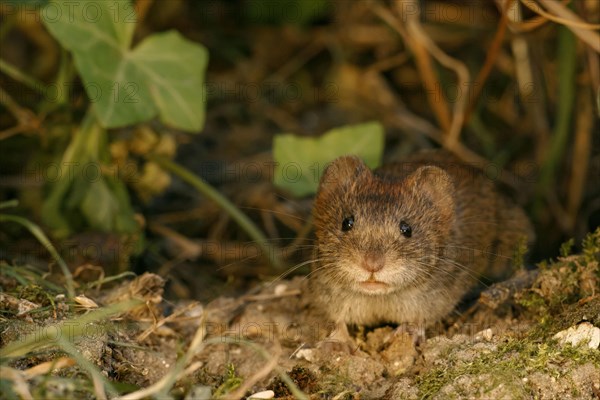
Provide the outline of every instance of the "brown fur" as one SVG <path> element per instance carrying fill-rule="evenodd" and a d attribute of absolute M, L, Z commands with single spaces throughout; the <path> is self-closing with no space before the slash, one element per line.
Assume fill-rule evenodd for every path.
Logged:
<path fill-rule="evenodd" d="M 316 258 L 320 260 L 311 276 L 311 284 L 318 304 L 328 312 L 332 320 L 340 324 L 370 325 L 384 322 L 428 325 L 437 321 L 449 313 L 461 298 L 482 279 L 497 279 L 508 275 L 514 250 L 523 236 L 533 237 L 531 226 L 523 211 L 498 192 L 491 181 L 443 151 L 420 153 L 400 163 L 388 164 L 372 173 L 359 158 L 351 156 L 340 157 L 329 165 L 321 180 L 313 211 L 317 239 Z M 354 226 L 348 232 L 341 229 L 343 218 L 354 216 Z M 405 237 L 399 229 L 402 220 L 412 227 L 411 237 Z M 384 282 L 365 289 L 365 281 Z"/>

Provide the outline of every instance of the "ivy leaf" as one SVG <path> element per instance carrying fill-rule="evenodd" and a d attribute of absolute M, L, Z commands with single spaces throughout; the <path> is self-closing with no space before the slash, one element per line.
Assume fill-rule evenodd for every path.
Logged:
<path fill-rule="evenodd" d="M 359 156 L 371 169 L 380 165 L 383 153 L 384 141 L 384 129 L 377 121 L 367 123 L 336 128 L 317 138 L 305 138 L 290 134 L 282 134 L 275 137 L 273 145 L 273 154 L 275 163 L 274 184 L 298 197 L 316 193 L 320 177 L 327 164 L 339 156 L 350 154 Z"/>
<path fill-rule="evenodd" d="M 107 142 L 107 131 L 98 123 L 94 114 L 90 113 L 84 119 L 81 127 L 76 131 L 72 140 L 63 155 L 59 165 L 62 171 L 58 180 L 52 184 L 42 207 L 42 218 L 45 224 L 50 227 L 56 237 L 66 237 L 75 231 L 84 227 L 99 231 L 125 233 L 133 233 L 139 230 L 127 191 L 124 183 L 116 177 L 101 172 L 101 166 L 106 164 L 109 157 Z"/>
<path fill-rule="evenodd" d="M 143 122 L 158 116 L 162 122 L 182 130 L 197 132 L 203 128 L 205 115 L 204 78 L 208 57 L 205 47 L 186 39 L 174 31 L 150 35 L 135 48 L 131 48 L 136 19 L 135 11 L 128 0 L 101 1 L 95 0 L 82 0 L 75 2 L 67 0 L 52 0 L 41 11 L 43 21 L 50 33 L 67 49 L 72 52 L 74 61 L 99 121 L 106 128 L 114 128 Z"/>

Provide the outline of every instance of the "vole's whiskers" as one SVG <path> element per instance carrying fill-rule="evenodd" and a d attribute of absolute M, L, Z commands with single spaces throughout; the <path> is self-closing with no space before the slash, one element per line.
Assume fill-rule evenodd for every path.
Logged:
<path fill-rule="evenodd" d="M 319 267 L 313 270 L 306 275 L 303 279 L 307 279 L 313 274 L 322 270 L 326 270 L 329 267 L 333 266 L 336 263 L 333 261 L 330 262 L 321 264 Z M 328 275 L 335 276 L 337 275 L 338 271 L 336 271 L 336 274 L 330 274 Z"/>
<path fill-rule="evenodd" d="M 270 282 L 268 284 L 266 287 L 268 288 L 280 281 L 284 278 L 288 276 L 293 272 L 306 265 L 317 262 L 321 261 L 321 259 L 316 258 L 318 259 L 313 259 L 302 262 L 288 269 L 284 272 L 275 278 Z"/>
<path fill-rule="evenodd" d="M 494 252 L 486 251 L 482 249 L 464 246 L 448 245 L 447 245 L 443 247 L 449 248 L 453 248 L 465 250 L 471 250 L 480 252 L 484 254 L 492 255 L 497 257 L 507 259 L 505 260 L 510 260 L 514 257 L 504 255 Z"/>
<path fill-rule="evenodd" d="M 438 261 L 448 263 L 457 267 L 461 270 L 467 273 L 470 277 L 486 287 L 488 286 L 480 279 L 480 275 L 471 268 L 450 258 L 443 258 L 435 256 L 433 257 Z M 437 267 L 438 271 L 443 271 L 447 273 L 452 276 L 453 276 L 450 271 L 446 271 L 441 267 Z"/>

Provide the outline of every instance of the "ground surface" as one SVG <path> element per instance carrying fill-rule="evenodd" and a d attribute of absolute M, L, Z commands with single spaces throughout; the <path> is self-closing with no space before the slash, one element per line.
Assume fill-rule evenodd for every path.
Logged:
<path fill-rule="evenodd" d="M 490 288 L 479 299 L 427 331 L 426 339 L 415 344 L 409 333 L 395 333 L 392 326 L 353 329 L 352 334 L 356 347 L 350 351 L 341 347 L 322 343 L 333 326 L 311 303 L 311 294 L 303 277 L 266 284 L 241 297 L 220 297 L 209 303 L 173 303 L 165 310 L 162 277 L 146 274 L 107 290 L 90 290 L 89 297 L 101 304 L 123 303 L 130 297 L 143 297 L 145 304 L 108 321 L 96 320 L 87 323 L 88 334 L 75 334 L 74 343 L 81 354 L 126 392 L 150 386 L 170 371 L 178 359 L 195 349 L 188 363 L 188 375 L 180 374 L 170 393 L 178 397 L 194 394 L 195 398 L 236 398 L 271 389 L 276 398 L 295 398 L 281 376 L 292 379 L 296 387 L 311 398 L 340 399 L 495 398 L 598 399 L 600 376 L 600 312 L 598 250 L 600 235 L 599 230 L 585 241 L 583 254 L 562 257 L 556 262 L 540 266 L 539 272 L 520 271 L 513 279 Z M 47 301 L 41 293 L 16 284 L 13 277 L 5 273 L 2 277 L 2 308 L 15 314 L 2 320 L 1 338 L 4 352 L 30 332 L 55 326 L 64 318 L 75 318 L 85 313 L 71 309 L 59 298 L 49 307 L 34 308 Z M 23 377 L 34 397 L 71 397 L 76 393 L 93 397 L 80 361 L 66 365 L 52 374 L 30 372 L 32 367 L 67 356 L 60 346 L 33 350 L 9 361 L 10 368 L 27 371 Z M 3 373 L 3 387 L 15 394 L 15 381 Z M 189 344 L 202 324 L 203 341 L 198 346 Z M 79 297 L 80 308 L 94 310 Z M 17 314 L 28 305 L 33 311 Z M 581 342 L 578 347 L 563 341 Z M 552 338 L 561 331 L 562 340 Z"/>

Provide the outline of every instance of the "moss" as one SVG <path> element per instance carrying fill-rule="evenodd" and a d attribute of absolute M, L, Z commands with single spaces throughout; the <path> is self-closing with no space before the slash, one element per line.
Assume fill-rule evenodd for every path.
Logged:
<path fill-rule="evenodd" d="M 561 256 L 556 261 L 548 263 L 539 263 L 539 274 L 531 288 L 516 295 L 517 303 L 523 307 L 531 316 L 536 317 L 542 324 L 554 318 L 554 316 L 563 312 L 568 305 L 575 303 L 598 293 L 600 278 L 599 258 L 600 254 L 600 228 L 594 232 L 587 235 L 582 244 L 582 254 L 576 255 L 569 255 L 573 240 L 566 242 L 561 248 Z"/>
<path fill-rule="evenodd" d="M 512 261 L 513 268 L 523 268 L 525 264 L 525 260 L 528 249 L 527 237 L 522 237 L 515 249 L 513 257 L 513 263 Z"/>
<path fill-rule="evenodd" d="M 575 242 L 573 238 L 571 238 L 561 245 L 559 254 L 563 257 L 567 257 L 570 255 Z"/>
<path fill-rule="evenodd" d="M 240 386 L 243 381 L 241 377 L 237 376 L 233 363 L 229 363 L 226 368 L 226 372 L 223 378 L 223 381 L 214 392 L 214 397 L 218 398 L 234 390 Z"/>
<path fill-rule="evenodd" d="M 523 313 L 537 320 L 537 324 L 523 337 L 511 337 L 497 347 L 496 351 L 480 355 L 467 361 L 456 356 L 465 347 L 453 348 L 443 356 L 444 363 L 416 378 L 421 397 L 427 398 L 437 393 L 444 387 L 462 376 L 490 376 L 489 381 L 484 382 L 482 389 L 492 388 L 501 383 L 507 385 L 536 371 L 561 379 L 570 368 L 589 363 L 600 366 L 600 352 L 586 347 L 559 346 L 552 338 L 555 333 L 584 320 L 597 324 L 600 313 L 600 300 L 598 296 L 600 241 L 600 228 L 586 237 L 582 244 L 582 255 L 568 255 L 573 244 L 570 240 L 561 249 L 562 256 L 557 261 L 539 264 L 540 272 L 532 287 L 516 295 L 518 304 L 524 308 Z M 514 389 L 523 391 L 522 387 Z"/>
<path fill-rule="evenodd" d="M 429 397 L 438 392 L 446 385 L 465 375 L 472 376 L 485 375 L 492 378 L 484 386 L 491 389 L 501 383 L 506 384 L 516 378 L 523 378 L 534 372 L 542 372 L 558 378 L 565 372 L 564 365 L 576 366 L 585 364 L 590 362 L 595 365 L 600 365 L 600 352 L 586 347 L 559 346 L 555 341 L 541 342 L 535 337 L 529 336 L 523 339 L 510 339 L 505 343 L 501 344 L 495 352 L 484 354 L 472 360 L 466 361 L 458 359 L 455 352 L 449 354 L 444 365 L 433 369 L 416 379 L 421 397 Z"/>
<path fill-rule="evenodd" d="M 318 393 L 322 398 L 330 398 L 338 396 L 339 400 L 351 400 L 355 398 L 355 392 L 348 389 L 354 387 L 355 383 L 345 374 L 343 374 L 341 370 L 333 370 L 327 367 L 322 367 L 320 370 L 321 375 Z"/>

